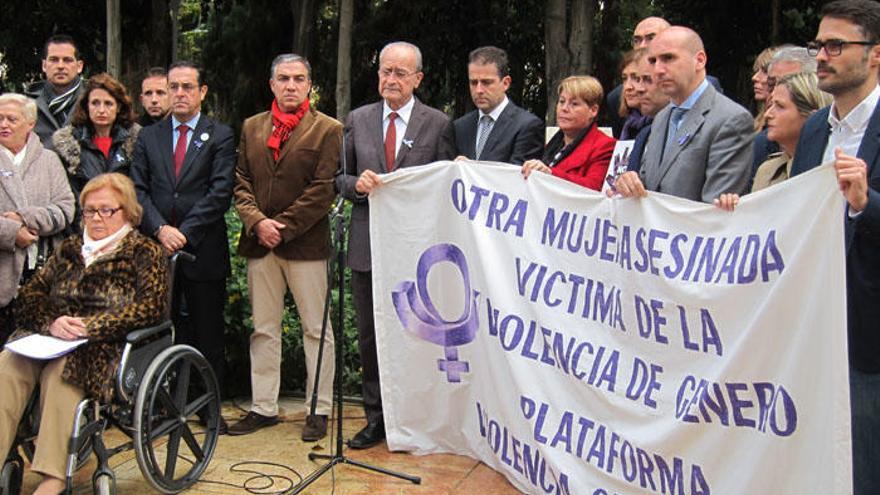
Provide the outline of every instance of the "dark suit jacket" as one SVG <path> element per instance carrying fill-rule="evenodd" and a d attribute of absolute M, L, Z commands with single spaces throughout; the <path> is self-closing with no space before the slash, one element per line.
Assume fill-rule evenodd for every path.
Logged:
<path fill-rule="evenodd" d="M 243 224 L 238 247 L 239 254 L 248 258 L 261 258 L 270 251 L 259 243 L 253 229 L 258 222 L 269 217 L 285 225 L 281 232 L 282 242 L 271 250 L 281 258 L 299 260 L 320 260 L 329 257 L 329 222 L 327 213 L 334 198 L 334 179 L 341 149 L 342 125 L 337 121 L 310 107 L 282 147 L 277 162 L 266 142 L 273 131 L 272 112 L 263 112 L 245 120 L 242 128 L 236 172 L 235 205 Z"/>
<path fill-rule="evenodd" d="M 630 154 L 627 170 L 632 171 L 639 172 L 641 165 L 641 159 L 644 152 L 645 146 L 650 135 L 653 123 L 640 130 L 634 141 L 634 145 Z"/>
<path fill-rule="evenodd" d="M 178 228 L 188 239 L 184 249 L 198 257 L 194 263 L 182 263 L 181 268 L 188 279 L 205 281 L 224 279 L 229 271 L 229 254 L 224 214 L 228 210 L 232 193 L 235 152 L 233 132 L 230 128 L 202 114 L 190 141 L 179 178 L 175 179 L 173 160 L 172 127 L 171 118 L 142 129 L 135 148 L 131 173 L 144 214 L 140 229 L 145 235 L 153 236 L 159 227 L 166 224 Z"/>
<path fill-rule="evenodd" d="M 710 84 L 694 105 L 685 115 L 670 150 L 664 151 L 668 125 L 671 114 L 671 104 L 659 112 L 652 124 L 653 130 L 648 138 L 642 158 L 639 173 L 646 190 L 660 192 L 696 201 L 710 203 L 722 193 L 745 193 L 751 171 L 753 120 L 749 112 L 720 93 Z"/>
<path fill-rule="evenodd" d="M 857 154 L 868 165 L 868 205 L 855 219 L 846 214 L 845 227 L 846 234 L 848 329 L 850 364 L 859 370 L 870 373 L 880 373 L 880 281 L 880 121 L 880 105 L 873 112 Z M 800 136 L 791 171 L 793 176 L 820 165 L 830 133 L 828 118 L 830 106 L 815 113 L 805 124 Z"/>
<path fill-rule="evenodd" d="M 519 165 L 529 159 L 540 158 L 544 145 L 544 124 L 539 118 L 509 101 L 492 128 L 479 160 L 486 161 L 494 161 Z M 474 110 L 454 121 L 455 142 L 458 155 L 463 155 L 470 159 L 476 159 L 476 141 L 478 128 L 479 110 Z"/>
<path fill-rule="evenodd" d="M 382 119 L 383 101 L 358 107 L 348 115 L 344 130 L 344 144 L 345 150 L 343 166 L 336 178 L 336 186 L 345 198 L 353 202 L 348 249 L 348 266 L 354 270 L 371 271 L 369 227 L 369 211 L 367 197 L 356 193 L 355 186 L 358 176 L 367 169 L 380 173 L 386 173 Z M 400 168 L 427 164 L 436 161 L 454 159 L 455 149 L 452 123 L 446 114 L 423 104 L 416 98 L 404 138 L 412 147 L 402 144 L 395 160 L 395 167 Z M 409 212 L 399 212 L 403 216 Z"/>

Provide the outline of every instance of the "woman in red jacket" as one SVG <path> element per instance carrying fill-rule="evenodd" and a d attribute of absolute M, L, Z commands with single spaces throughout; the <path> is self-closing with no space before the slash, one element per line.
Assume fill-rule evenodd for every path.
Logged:
<path fill-rule="evenodd" d="M 532 171 L 545 172 L 594 190 L 600 191 L 615 146 L 616 140 L 606 135 L 597 128 L 595 121 L 603 94 L 603 90 L 598 80 L 590 76 L 570 76 L 561 82 L 558 89 L 559 96 L 556 107 L 557 123 L 559 130 L 547 144 L 542 160 L 529 160 L 522 165 L 522 174 L 527 178 Z"/>

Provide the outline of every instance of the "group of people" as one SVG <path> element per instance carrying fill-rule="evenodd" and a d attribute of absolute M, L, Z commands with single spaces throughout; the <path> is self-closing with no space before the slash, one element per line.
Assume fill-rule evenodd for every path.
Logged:
<path fill-rule="evenodd" d="M 46 80 L 29 88 L 28 95 L 0 95 L 0 244 L 0 326 L 17 337 L 33 332 L 94 341 L 67 356 L 44 363 L 0 352 L 0 453 L 9 450 L 16 426 L 7 418 L 19 418 L 34 384 L 67 392 L 40 395 L 55 414 L 44 414 L 35 469 L 46 476 L 37 492 L 50 494 L 64 474 L 65 415 L 84 394 L 105 398 L 112 392 L 106 373 L 119 359 L 118 332 L 165 316 L 164 256 L 184 249 L 197 259 L 178 267 L 170 310 L 178 342 L 192 344 L 207 357 L 222 385 L 224 356 L 223 313 L 229 257 L 224 214 L 232 201 L 242 221 L 237 253 L 246 259 L 254 328 L 250 340 L 252 407 L 245 417 L 220 431 L 241 436 L 278 423 L 283 299 L 289 289 L 302 321 L 309 397 L 318 374 L 316 413 L 307 415 L 301 438 L 310 442 L 325 437 L 335 371 L 332 358 L 316 370 L 322 334 L 325 356 L 334 355 L 333 328 L 322 329 L 330 250 L 328 212 L 337 191 L 353 204 L 347 258 L 357 316 L 366 426 L 349 440 L 350 448 L 367 448 L 383 442 L 385 434 L 376 350 L 369 229 L 369 194 L 384 183 L 381 174 L 442 160 L 502 162 L 519 166 L 524 177 L 542 171 L 595 191 L 603 188 L 616 139 L 597 127 L 603 100 L 611 113 L 612 135 L 635 142 L 625 170 L 612 171 L 608 195 L 632 199 L 660 192 L 733 210 L 743 194 L 764 188 L 823 163 L 833 162 L 846 202 L 848 312 L 855 493 L 880 492 L 880 476 L 873 467 L 880 459 L 880 338 L 872 331 L 880 317 L 875 300 L 880 267 L 879 140 L 880 4 L 867 0 L 836 0 L 824 6 L 817 36 L 805 46 L 774 47 L 759 56 L 755 66 L 756 117 L 723 94 L 718 80 L 706 74 L 708 55 L 697 32 L 652 16 L 639 22 L 621 66 L 621 85 L 607 94 L 595 78 L 581 74 L 561 80 L 556 110 L 558 132 L 545 143 L 543 121 L 507 98 L 511 78 L 506 51 L 489 45 L 471 51 L 466 68 L 474 110 L 453 121 L 413 95 L 424 78 L 420 48 L 408 42 L 391 42 L 378 53 L 378 101 L 351 111 L 344 125 L 310 106 L 311 66 L 301 55 L 281 54 L 272 61 L 268 83 L 274 97 L 270 108 L 244 121 L 237 149 L 231 129 L 200 111 L 208 89 L 198 65 L 184 61 L 148 72 L 140 87 L 144 114 L 137 120 L 126 87 L 105 73 L 83 79 L 83 63 L 72 38 L 54 35 L 45 45 L 43 64 Z"/>
<path fill-rule="evenodd" d="M 651 192 L 661 192 L 734 210 L 742 195 L 777 183 L 823 164 L 832 163 L 846 206 L 845 224 L 848 336 L 854 494 L 880 493 L 880 374 L 880 336 L 876 330 L 880 312 L 876 301 L 880 293 L 880 229 L 880 118 L 878 74 L 880 67 L 880 4 L 869 0 L 835 0 L 823 6 L 816 36 L 803 47 L 781 46 L 759 56 L 755 68 L 755 97 L 763 103 L 756 118 L 714 89 L 706 74 L 706 54 L 698 35 L 687 28 L 668 26 L 655 19 L 647 19 L 656 30 L 646 30 L 645 20 L 637 28 L 633 41 L 649 39 L 646 56 L 651 69 L 638 76 L 645 87 L 639 100 L 641 115 L 652 117 L 652 123 L 639 130 L 626 172 L 617 176 L 609 195 L 640 198 Z M 671 100 L 658 112 L 652 112 L 648 94 L 656 89 Z M 628 120 L 631 114 L 622 111 L 620 115 Z"/>

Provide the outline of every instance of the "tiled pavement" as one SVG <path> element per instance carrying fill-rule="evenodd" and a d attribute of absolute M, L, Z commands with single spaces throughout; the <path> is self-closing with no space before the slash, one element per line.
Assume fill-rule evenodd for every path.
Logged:
<path fill-rule="evenodd" d="M 310 495 L 407 494 L 419 495 L 460 494 L 503 495 L 519 493 L 501 475 L 479 462 L 467 457 L 452 455 L 415 456 L 405 453 L 389 453 L 384 443 L 365 451 L 345 450 L 345 455 L 354 460 L 421 477 L 421 485 L 365 470 L 351 465 L 339 464 L 303 492 Z M 245 460 L 264 461 L 289 466 L 305 478 L 322 463 L 309 461 L 308 452 L 330 453 L 335 443 L 330 436 L 316 443 L 303 443 L 299 438 L 304 421 L 301 401 L 283 400 L 284 421 L 277 426 L 261 430 L 253 434 L 239 437 L 221 436 L 210 466 L 199 483 L 185 493 L 192 494 L 236 494 L 249 493 L 241 485 L 255 474 L 231 472 L 233 465 Z M 118 494 L 156 493 L 142 477 L 133 452 L 128 452 L 111 459 L 111 465 L 117 476 Z M 344 437 L 349 438 L 365 424 L 360 406 L 345 405 Z M 250 481 L 251 492 L 264 494 L 283 493 L 291 488 L 291 484 L 277 477 L 270 487 L 265 477 Z M 90 481 L 95 464 L 94 459 L 75 475 L 75 495 L 92 493 Z M 298 478 L 290 471 L 265 465 L 241 466 L 263 473 Z M 243 413 L 230 403 L 224 403 L 223 415 L 231 424 Z M 38 475 L 27 473 L 23 493 L 30 493 L 38 482 Z M 106 437 L 111 446 L 125 438 L 119 432 L 107 432 Z M 226 482 L 234 486 L 208 482 Z"/>

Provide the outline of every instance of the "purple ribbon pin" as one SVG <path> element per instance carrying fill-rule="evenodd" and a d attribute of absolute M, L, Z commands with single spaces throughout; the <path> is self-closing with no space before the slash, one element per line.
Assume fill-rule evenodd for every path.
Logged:
<path fill-rule="evenodd" d="M 457 347 L 469 343 L 474 339 L 479 326 L 477 300 L 479 292 L 471 289 L 467 262 L 464 254 L 457 246 L 450 244 L 438 244 L 425 250 L 418 261 L 416 282 L 406 281 L 399 283 L 392 293 L 392 301 L 399 319 L 403 327 L 421 339 L 444 347 L 446 359 L 437 359 L 438 370 L 446 373 L 448 382 L 457 383 L 461 381 L 461 374 L 469 371 L 469 363 L 458 359 Z M 443 319 L 430 297 L 427 286 L 428 275 L 433 265 L 445 261 L 451 262 L 459 269 L 463 279 L 465 303 L 462 315 L 454 321 L 448 321 Z"/>

